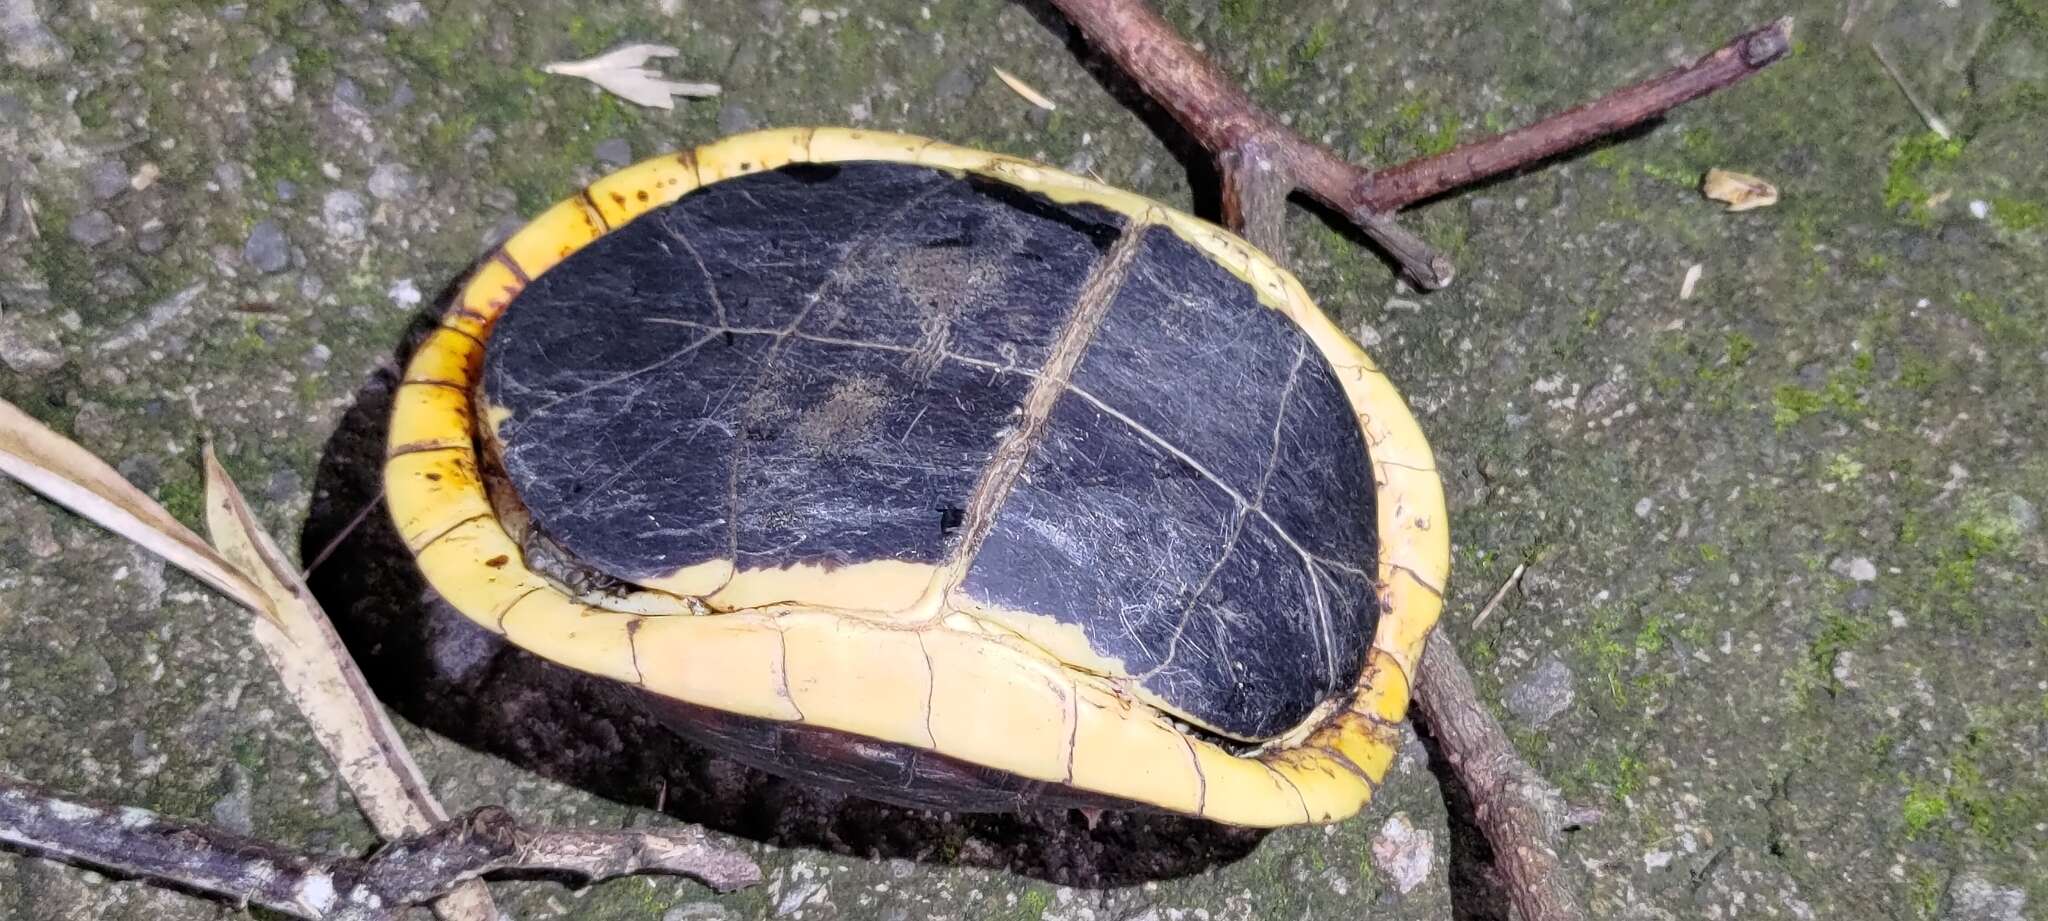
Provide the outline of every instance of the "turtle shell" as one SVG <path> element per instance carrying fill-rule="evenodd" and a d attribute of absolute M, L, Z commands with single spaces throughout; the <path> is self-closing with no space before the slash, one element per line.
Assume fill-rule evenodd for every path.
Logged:
<path fill-rule="evenodd" d="M 1228 232 L 1148 200 L 1026 162 L 897 135 L 803 128 L 746 135 L 622 170 L 542 215 L 486 260 L 407 370 L 392 428 L 386 487 L 397 524 L 434 586 L 466 615 L 554 661 L 642 686 L 677 727 L 752 762 L 885 800 L 974 810 L 1085 803 L 1142 806 L 1258 826 L 1334 820 L 1360 809 L 1390 762 L 1420 646 L 1437 615 L 1447 562 L 1441 491 L 1425 441 L 1388 381 L 1270 260 Z"/>

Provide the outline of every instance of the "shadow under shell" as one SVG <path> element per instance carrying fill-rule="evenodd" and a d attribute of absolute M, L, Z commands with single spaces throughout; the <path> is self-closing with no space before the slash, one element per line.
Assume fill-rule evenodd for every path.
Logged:
<path fill-rule="evenodd" d="M 633 808 L 663 807 L 668 816 L 727 834 L 780 847 L 813 849 L 872 859 L 899 859 L 1000 870 L 1064 885 L 1104 888 L 1193 875 L 1246 857 L 1267 832 L 1157 813 L 1111 811 L 1091 825 L 1075 810 L 965 814 L 900 807 L 778 777 L 689 743 L 664 725 L 642 691 L 547 662 L 472 623 L 432 593 L 382 508 L 381 470 L 396 375 L 386 370 L 367 379 L 323 451 L 301 540 L 301 558 L 310 560 L 341 538 L 308 582 L 381 700 L 407 721 L 538 774 Z M 431 311 L 420 316 L 398 355 L 399 367 L 437 318 Z"/>

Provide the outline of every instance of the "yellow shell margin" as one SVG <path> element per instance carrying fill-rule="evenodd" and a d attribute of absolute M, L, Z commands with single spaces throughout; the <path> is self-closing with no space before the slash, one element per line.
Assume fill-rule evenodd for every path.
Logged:
<path fill-rule="evenodd" d="M 1364 807 L 1393 761 L 1421 648 L 1439 617 L 1450 552 L 1443 493 L 1428 444 L 1399 394 L 1370 358 L 1321 311 L 1294 277 L 1244 240 L 1221 228 L 1141 196 L 1024 160 L 900 134 L 829 128 L 796 128 L 748 133 L 623 168 L 542 213 L 486 258 L 411 361 L 394 403 L 385 474 L 389 510 L 429 583 L 466 616 L 553 661 L 688 702 L 771 720 L 792 720 L 938 751 L 1017 774 L 1231 824 L 1273 826 L 1342 820 Z M 1378 587 L 1383 613 L 1357 692 L 1347 705 L 1296 737 L 1244 758 L 1193 736 L 1099 681 L 974 629 L 907 630 L 797 606 L 710 616 L 647 616 L 595 609 L 566 596 L 524 566 L 516 544 L 492 515 L 477 465 L 471 400 L 490 325 L 527 282 L 616 226 L 711 182 L 795 163 L 855 160 L 909 163 L 986 176 L 1065 202 L 1086 202 L 1167 227 L 1212 256 L 1305 330 L 1339 374 L 1369 445 L 1378 491 Z"/>

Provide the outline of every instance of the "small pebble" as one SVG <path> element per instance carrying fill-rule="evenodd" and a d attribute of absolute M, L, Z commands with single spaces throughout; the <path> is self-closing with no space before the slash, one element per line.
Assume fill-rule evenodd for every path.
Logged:
<path fill-rule="evenodd" d="M 2040 525 L 2040 516 L 2035 505 L 2024 497 L 2017 495 L 2011 495 L 2008 500 L 2008 511 L 2018 532 L 2023 535 L 2032 533 Z"/>
<path fill-rule="evenodd" d="M 1854 666 L 1855 658 L 1853 651 L 1847 650 L 1837 652 L 1831 667 L 1830 673 L 1833 679 L 1847 689 L 1857 689 L 1861 687 L 1855 676 Z"/>
<path fill-rule="evenodd" d="M 66 357 L 56 332 L 44 325 L 29 326 L 12 317 L 0 317 L 0 363 L 13 372 L 27 378 L 39 377 L 57 369 L 65 363 Z"/>
<path fill-rule="evenodd" d="M 387 290 L 387 295 L 392 301 L 394 305 L 402 309 L 409 309 L 418 305 L 422 299 L 422 295 L 414 281 L 408 278 L 396 281 Z"/>
<path fill-rule="evenodd" d="M 1405 812 L 1398 812 L 1388 819 L 1372 843 L 1372 854 L 1375 865 L 1392 880 L 1396 889 L 1404 896 L 1423 882 L 1432 868 L 1434 856 L 1434 840 L 1430 833 L 1417 828 Z"/>
<path fill-rule="evenodd" d="M 417 183 L 410 170 L 401 164 L 393 163 L 385 163 L 377 166 L 373 171 L 368 181 L 368 190 L 373 197 L 381 201 L 390 201 L 404 197 L 412 192 Z"/>
<path fill-rule="evenodd" d="M 749 110 L 737 102 L 728 102 L 721 106 L 718 116 L 719 130 L 724 134 L 744 133 L 757 127 L 757 121 Z"/>
<path fill-rule="evenodd" d="M 68 50 L 38 16 L 38 4 L 26 2 L 0 2 L 0 55 L 0 59 L 28 71 L 35 71 L 61 63 L 69 56 Z"/>
<path fill-rule="evenodd" d="M 408 28 L 419 26 L 427 22 L 429 18 L 427 10 L 416 0 L 408 0 L 385 7 L 383 13 L 385 20 L 397 26 Z"/>
<path fill-rule="evenodd" d="M 1945 921 L 2024 921 L 2027 917 L 2027 890 L 2017 887 L 2001 887 L 1974 871 L 1964 871 L 1952 885 L 1949 893 L 1950 907 L 1942 916 Z"/>
<path fill-rule="evenodd" d="M 367 235 L 368 211 L 361 197 L 352 192 L 344 190 L 329 191 L 323 201 L 322 218 L 329 236 L 338 243 L 354 243 L 362 241 Z"/>
<path fill-rule="evenodd" d="M 611 138 L 600 142 L 595 147 L 593 153 L 598 161 L 614 166 L 624 166 L 632 163 L 632 152 L 628 142 L 620 138 Z"/>
<path fill-rule="evenodd" d="M 289 266 L 289 242 L 281 226 L 274 220 L 265 219 L 256 223 L 245 243 L 242 254 L 243 260 L 249 266 L 263 273 L 272 274 L 282 271 Z"/>
<path fill-rule="evenodd" d="M 233 194 L 241 191 L 244 185 L 244 175 L 242 166 L 235 162 L 220 162 L 212 170 L 212 182 L 208 189 L 215 189 Z"/>
<path fill-rule="evenodd" d="M 67 228 L 67 233 L 71 239 L 87 247 L 93 247 L 106 243 L 116 235 L 117 229 L 111 217 L 105 211 L 93 210 L 79 215 L 71 220 Z"/>
<path fill-rule="evenodd" d="M 1854 558 L 1837 558 L 1829 564 L 1829 571 L 1857 582 L 1872 582 L 1877 576 L 1876 567 L 1870 559 L 1862 557 Z"/>
<path fill-rule="evenodd" d="M 943 103 L 956 103 L 964 100 L 976 90 L 979 84 L 978 71 L 969 68 L 963 64 L 954 67 L 941 76 L 934 87 L 934 96 Z"/>
<path fill-rule="evenodd" d="M 211 812 L 215 822 L 227 830 L 240 834 L 249 834 L 253 828 L 252 804 L 253 792 L 253 782 L 247 770 L 237 763 L 230 763 L 223 772 L 227 789 L 213 805 Z"/>
<path fill-rule="evenodd" d="M 87 177 L 88 188 L 94 198 L 100 201 L 108 201 L 129 190 L 129 177 L 125 165 L 119 160 L 110 159 L 97 162 L 89 171 Z"/>
<path fill-rule="evenodd" d="M 1558 657 L 1552 656 L 1546 658 L 1530 673 L 1506 689 L 1504 699 L 1507 709 L 1521 721 L 1535 728 L 1544 725 L 1569 708 L 1575 700 L 1574 674 Z"/>

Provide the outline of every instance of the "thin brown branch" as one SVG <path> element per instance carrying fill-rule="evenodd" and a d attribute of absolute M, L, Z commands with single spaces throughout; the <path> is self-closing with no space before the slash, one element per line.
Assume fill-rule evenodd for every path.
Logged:
<path fill-rule="evenodd" d="M 660 873 L 690 876 L 721 892 L 758 883 L 761 871 L 745 854 L 712 843 L 699 831 L 660 832 L 535 828 L 522 825 L 502 807 L 483 807 L 417 835 L 397 839 L 365 859 L 310 855 L 270 842 L 133 808 L 102 806 L 58 795 L 16 779 L 0 777 L 0 843 L 162 884 L 173 884 L 245 905 L 259 905 L 294 917 L 330 921 L 371 921 L 395 917 L 408 907 L 427 903 L 484 874 L 506 870 L 569 871 L 594 880 L 629 874 Z"/>
<path fill-rule="evenodd" d="M 1473 818 L 1493 851 L 1493 865 L 1518 916 L 1525 921 L 1579 921 L 1585 917 L 1567 884 L 1554 846 L 1558 823 L 1546 808 L 1552 789 L 1516 752 L 1496 719 L 1479 701 L 1471 679 L 1451 640 L 1440 630 L 1428 639 L 1418 673 L 1414 702 L 1473 805 Z"/>
<path fill-rule="evenodd" d="M 267 842 L 211 828 L 178 822 L 141 810 L 108 808 L 54 795 L 39 787 L 9 778 L 0 778 L 0 841 L 45 857 L 77 862 L 123 875 L 179 885 L 237 903 L 259 905 L 300 918 L 319 918 L 323 899 L 309 881 L 323 877 L 332 882 L 332 861 L 311 857 Z M 330 906 L 334 891 L 329 887 L 325 898 Z"/>
<path fill-rule="evenodd" d="M 1550 787 L 1521 759 L 1492 715 L 1480 704 L 1469 675 L 1450 640 L 1440 630 L 1427 640 L 1413 697 L 1474 809 L 1471 821 L 1480 828 L 1494 855 L 1493 865 L 1522 921 L 1580 921 L 1584 917 L 1566 884 L 1553 846 L 1555 823 L 1547 820 L 1542 796 Z M 1283 200 L 1258 187 L 1258 179 L 1230 178 L 1238 168 L 1224 162 L 1226 215 L 1248 240 L 1278 258 Z M 1488 612 L 1522 574 L 1520 566 L 1488 603 Z"/>
<path fill-rule="evenodd" d="M 1421 288 L 1436 289 L 1451 282 L 1452 263 L 1393 218 L 1402 207 L 1541 160 L 1640 124 L 1680 104 L 1735 83 L 1789 53 L 1791 22 L 1789 17 L 1743 35 L 1700 60 L 1521 129 L 1377 171 L 1348 162 L 1328 148 L 1302 137 L 1259 106 L 1142 0 L 1050 0 L 1077 28 L 1217 159 L 1224 169 L 1224 217 L 1236 227 L 1245 211 L 1235 199 L 1242 189 L 1280 189 L 1280 197 L 1297 190 L 1346 215 Z M 1242 179 L 1251 173 L 1262 177 L 1250 187 Z"/>
<path fill-rule="evenodd" d="M 1502 173 L 1511 171 L 1621 132 L 1659 116 L 1681 104 L 1732 85 L 1784 57 L 1790 51 L 1793 20 L 1788 17 L 1735 37 L 1731 42 L 1693 62 L 1527 126 L 1463 145 L 1438 155 L 1416 159 L 1371 173 L 1359 187 L 1345 210 L 1392 211 Z"/>
<path fill-rule="evenodd" d="M 1223 152 L 1216 157 L 1221 177 L 1222 222 L 1283 265 L 1288 261 L 1284 228 L 1286 214 L 1285 200 L 1290 191 L 1289 179 L 1256 144 L 1247 144 Z"/>
<path fill-rule="evenodd" d="M 1093 44 L 1110 58 L 1215 157 L 1235 157 L 1242 163 L 1272 173 L 1282 196 L 1296 189 L 1342 211 L 1418 284 L 1434 290 L 1450 282 L 1452 267 L 1448 260 L 1386 213 L 1352 208 L 1346 205 L 1366 173 L 1324 146 L 1306 139 L 1260 108 L 1142 0 L 1051 0 Z"/>

